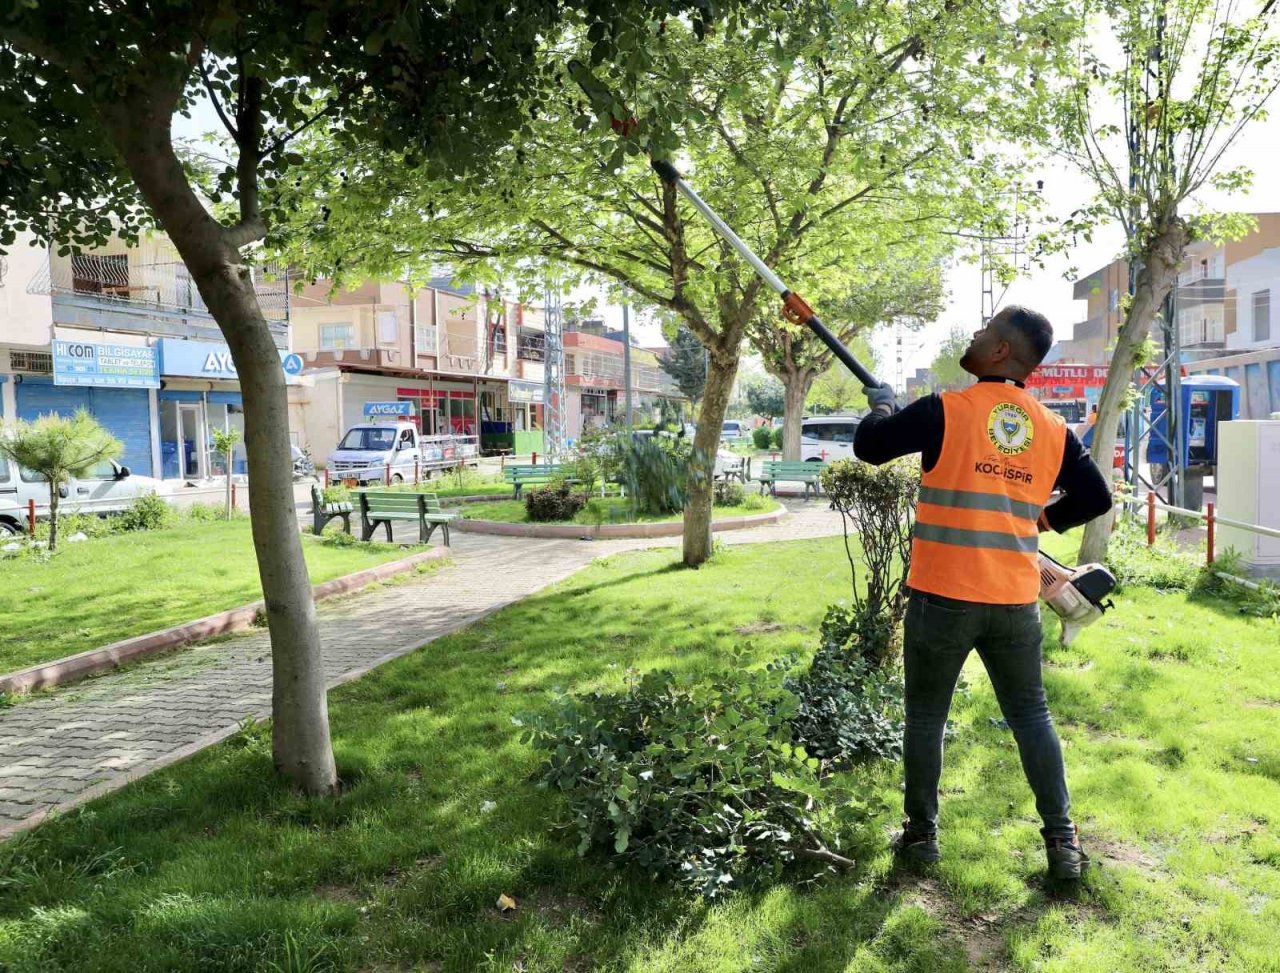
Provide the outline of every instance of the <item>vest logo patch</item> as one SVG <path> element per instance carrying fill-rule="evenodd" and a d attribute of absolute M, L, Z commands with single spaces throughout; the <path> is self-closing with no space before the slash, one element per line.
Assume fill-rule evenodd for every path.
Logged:
<path fill-rule="evenodd" d="M 1016 404 L 1006 402 L 996 405 L 990 414 L 988 424 L 988 436 L 994 447 L 1002 454 L 1008 456 L 1019 455 L 1031 447 L 1034 433 L 1034 427 L 1028 412 Z"/>

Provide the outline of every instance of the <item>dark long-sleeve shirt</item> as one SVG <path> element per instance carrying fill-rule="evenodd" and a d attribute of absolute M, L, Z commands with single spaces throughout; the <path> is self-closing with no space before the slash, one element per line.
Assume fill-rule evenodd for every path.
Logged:
<path fill-rule="evenodd" d="M 934 394 L 920 398 L 892 416 L 886 416 L 874 411 L 862 419 L 855 436 L 854 452 L 859 459 L 878 465 L 908 454 L 920 452 L 923 471 L 930 471 L 939 460 L 944 438 L 945 413 L 940 395 Z M 1043 510 L 1043 522 L 1057 532 L 1064 532 L 1108 512 L 1112 504 L 1110 486 L 1075 433 L 1068 429 L 1065 437 L 1062 464 L 1054 487 L 1062 494 Z M 982 381 L 1003 381 L 997 378 Z"/>

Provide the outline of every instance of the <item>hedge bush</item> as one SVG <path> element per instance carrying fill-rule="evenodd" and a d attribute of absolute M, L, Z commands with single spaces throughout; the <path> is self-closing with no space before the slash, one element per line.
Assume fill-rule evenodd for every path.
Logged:
<path fill-rule="evenodd" d="M 752 432 L 752 438 L 755 448 L 759 450 L 768 450 L 772 441 L 772 429 L 768 426 L 758 426 Z"/>
<path fill-rule="evenodd" d="M 155 530 L 170 526 L 176 518 L 175 512 L 171 506 L 154 493 L 139 495 L 127 508 L 110 518 L 114 529 L 122 531 Z"/>
<path fill-rule="evenodd" d="M 771 444 L 773 449 L 780 450 L 783 448 L 783 427 L 779 426 L 773 428 L 771 436 Z"/>
<path fill-rule="evenodd" d="M 528 520 L 536 522 L 570 521 L 586 505 L 588 498 L 585 493 L 571 491 L 566 484 L 551 484 L 544 487 L 532 488 L 525 492 L 525 504 Z"/>
<path fill-rule="evenodd" d="M 714 494 L 713 501 L 716 506 L 732 507 L 741 505 L 745 497 L 745 490 L 741 483 L 731 480 L 717 480 L 714 485 Z"/>

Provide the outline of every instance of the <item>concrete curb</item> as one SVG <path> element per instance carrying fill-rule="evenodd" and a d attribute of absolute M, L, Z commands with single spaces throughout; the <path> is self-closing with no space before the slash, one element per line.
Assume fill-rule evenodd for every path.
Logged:
<path fill-rule="evenodd" d="M 124 640 L 74 655 L 0 675 L 0 692 L 18 693 L 65 684 L 120 665 L 181 646 L 249 628 L 264 606 L 260 601 L 202 618 L 188 623 Z M 450 552 L 448 547 L 436 547 L 396 561 L 389 562 L 313 586 L 313 596 L 317 601 L 358 590 L 385 578 L 410 571 L 419 565 L 447 558 Z"/>
<path fill-rule="evenodd" d="M 451 529 L 468 533 L 515 537 L 581 539 L 653 538 L 679 536 L 684 531 L 681 521 L 632 524 L 603 524 L 599 526 L 572 524 L 530 524 L 460 519 L 451 524 Z M 784 506 L 772 512 L 712 521 L 712 531 L 717 532 L 751 528 L 778 522 L 789 513 Z"/>

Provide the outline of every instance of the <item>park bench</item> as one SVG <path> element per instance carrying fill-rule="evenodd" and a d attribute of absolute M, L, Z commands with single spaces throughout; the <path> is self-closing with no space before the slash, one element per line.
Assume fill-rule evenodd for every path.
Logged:
<path fill-rule="evenodd" d="M 378 525 L 385 525 L 388 542 L 393 542 L 392 521 L 418 521 L 420 543 L 427 544 L 436 527 L 441 527 L 446 547 L 450 544 L 449 525 L 458 515 L 443 511 L 436 493 L 363 490 L 358 492 L 362 526 L 362 540 L 370 540 Z"/>
<path fill-rule="evenodd" d="M 762 493 L 767 484 L 771 493 L 776 496 L 776 484 L 781 481 L 804 483 L 806 501 L 812 488 L 816 496 L 821 496 L 820 475 L 825 465 L 819 462 L 807 461 L 765 460 L 759 479 Z"/>
<path fill-rule="evenodd" d="M 504 479 L 513 485 L 515 499 L 520 499 L 523 486 L 527 484 L 544 484 L 561 477 L 564 471 L 560 464 L 547 464 L 535 465 L 513 464 L 504 466 L 503 471 Z"/>
<path fill-rule="evenodd" d="M 346 501 L 338 502 L 325 502 L 320 488 L 313 484 L 311 488 L 313 523 L 313 533 L 319 536 L 330 520 L 341 519 L 347 534 L 352 534 L 350 518 L 353 510 L 352 504 Z"/>

